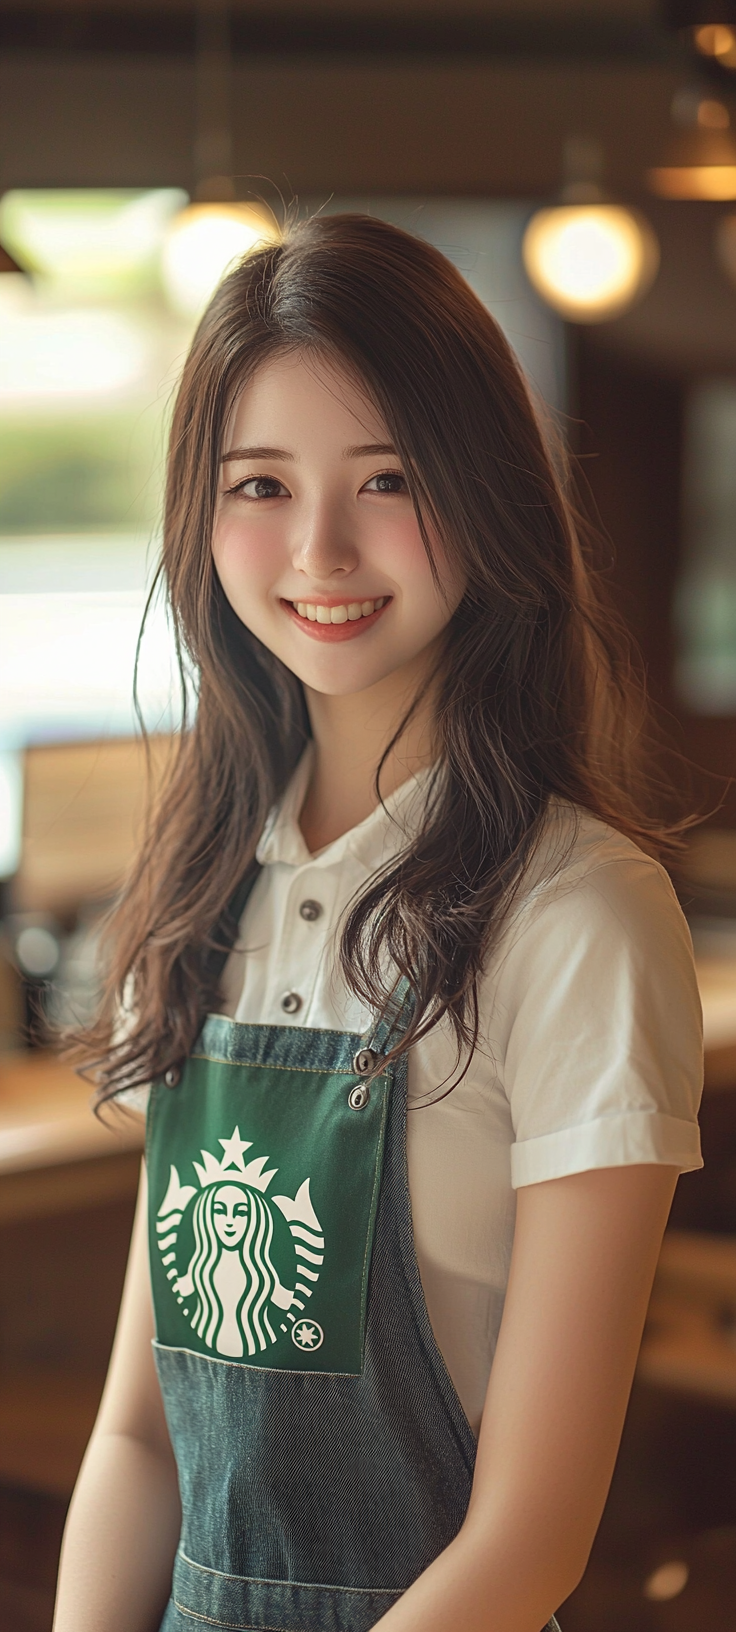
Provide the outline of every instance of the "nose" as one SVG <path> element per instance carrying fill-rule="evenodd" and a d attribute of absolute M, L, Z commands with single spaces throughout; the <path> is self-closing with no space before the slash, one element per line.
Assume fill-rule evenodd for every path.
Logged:
<path fill-rule="evenodd" d="M 292 559 L 295 569 L 311 579 L 324 582 L 343 577 L 355 570 L 359 559 L 357 546 L 351 535 L 348 519 L 340 509 L 322 497 L 317 497 L 298 519 L 298 534 L 295 540 Z"/>

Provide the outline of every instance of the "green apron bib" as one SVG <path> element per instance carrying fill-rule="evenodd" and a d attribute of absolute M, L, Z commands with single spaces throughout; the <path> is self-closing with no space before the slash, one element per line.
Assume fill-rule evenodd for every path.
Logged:
<path fill-rule="evenodd" d="M 179 1478 L 184 1520 L 162 1632 L 192 1632 L 195 1625 L 251 1632 L 367 1632 L 456 1535 L 466 1514 L 471 1488 L 476 1443 L 434 1339 L 421 1287 L 413 1241 L 406 1161 L 406 1059 L 379 1070 L 390 1027 L 382 1021 L 371 1038 L 302 1028 L 243 1025 L 211 1015 L 189 1062 L 152 1089 L 147 1126 L 151 1269 L 156 1325 L 155 1356 Z"/>

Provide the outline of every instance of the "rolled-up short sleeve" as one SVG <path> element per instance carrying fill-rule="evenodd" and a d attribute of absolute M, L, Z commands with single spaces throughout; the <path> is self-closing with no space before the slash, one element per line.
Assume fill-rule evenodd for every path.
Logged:
<path fill-rule="evenodd" d="M 573 878 L 563 876 L 527 903 L 507 946 L 496 978 L 496 1013 L 505 1019 L 503 1079 L 512 1119 L 511 1177 L 514 1188 L 590 1169 L 641 1163 L 667 1164 L 684 1171 L 702 1166 L 697 1115 L 702 1083 L 702 1020 L 689 931 L 666 873 L 626 841 L 619 841 L 612 858 Z"/>

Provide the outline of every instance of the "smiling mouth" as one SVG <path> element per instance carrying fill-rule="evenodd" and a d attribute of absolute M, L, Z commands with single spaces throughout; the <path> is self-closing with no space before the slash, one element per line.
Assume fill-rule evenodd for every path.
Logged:
<path fill-rule="evenodd" d="M 384 606 L 389 597 L 381 597 L 374 600 L 367 600 L 329 605 L 313 602 L 293 601 L 289 603 L 300 618 L 325 625 L 330 624 L 336 625 L 360 620 L 369 617 Z"/>
<path fill-rule="evenodd" d="M 350 639 L 370 629 L 385 612 L 393 599 L 390 595 L 377 598 L 333 603 L 282 599 L 281 605 L 305 634 L 318 641 L 339 642 Z"/>

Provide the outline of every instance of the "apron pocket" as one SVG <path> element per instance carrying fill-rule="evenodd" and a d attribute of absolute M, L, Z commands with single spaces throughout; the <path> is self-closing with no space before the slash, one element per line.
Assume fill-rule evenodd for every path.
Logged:
<path fill-rule="evenodd" d="M 227 1632 L 368 1632 L 402 1594 L 393 1590 L 355 1588 L 252 1578 L 223 1573 L 198 1564 L 180 1552 L 174 1566 L 172 1600 L 180 1614 Z"/>

